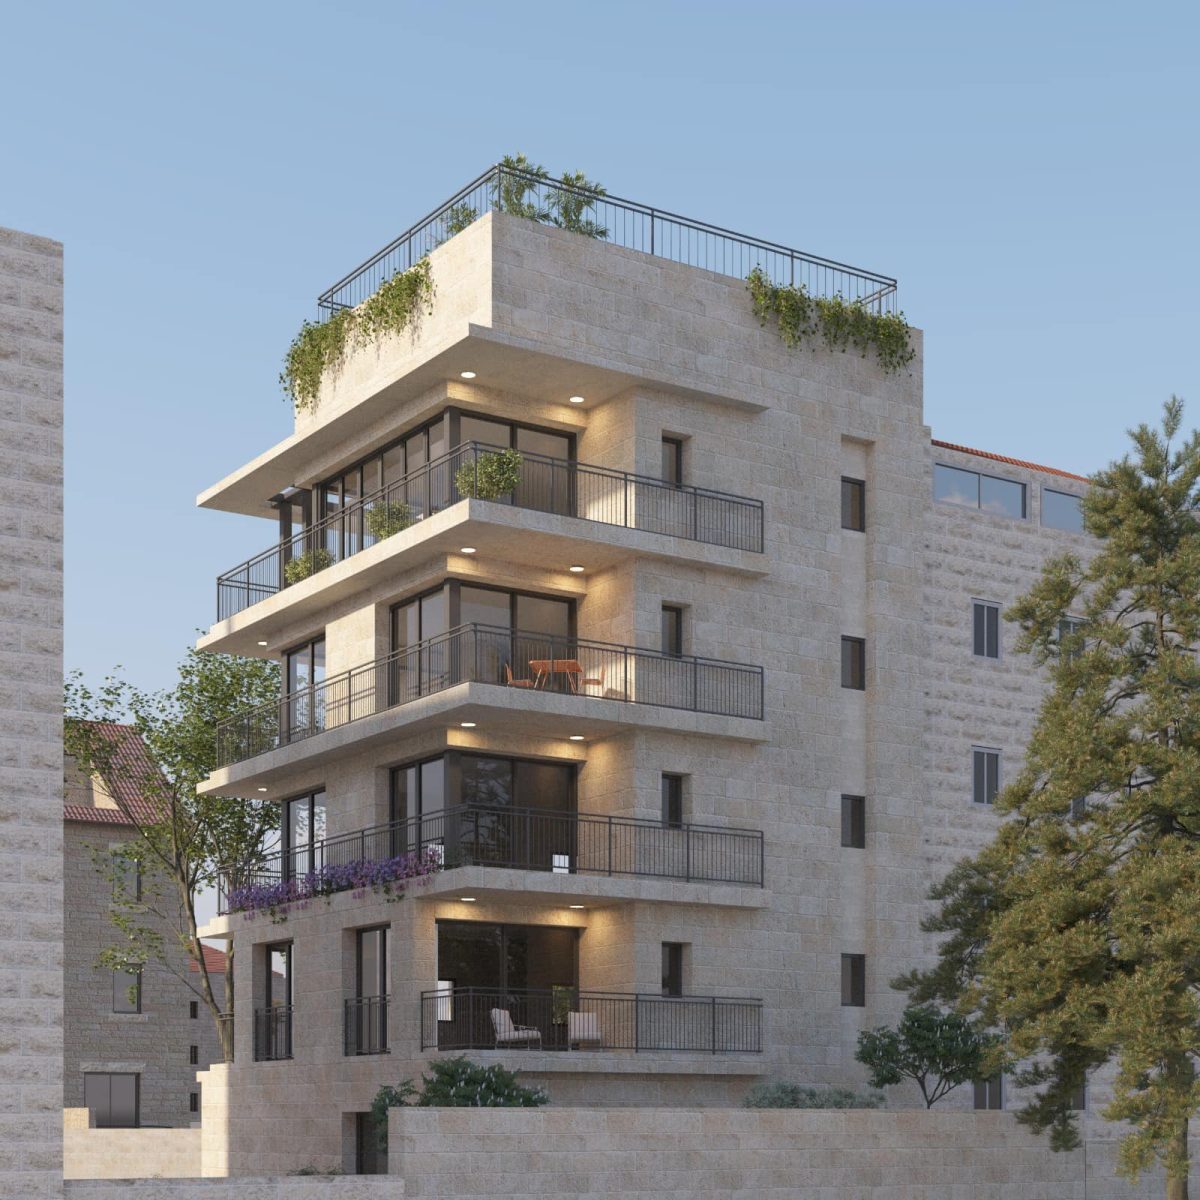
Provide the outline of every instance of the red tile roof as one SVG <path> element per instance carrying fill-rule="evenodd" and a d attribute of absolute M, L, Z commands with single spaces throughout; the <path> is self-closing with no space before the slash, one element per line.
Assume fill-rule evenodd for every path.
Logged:
<path fill-rule="evenodd" d="M 132 726 L 105 722 L 92 722 L 92 727 L 107 741 L 111 742 L 114 748 L 108 769 L 104 774 L 104 784 L 118 808 L 114 809 L 64 803 L 64 820 L 83 821 L 91 823 L 132 825 L 131 816 L 142 822 L 151 823 L 157 819 L 156 805 L 144 795 L 152 781 L 162 779 L 142 740 Z"/>
<path fill-rule="evenodd" d="M 1041 472 L 1085 483 L 1089 482 L 1087 477 L 1046 466 L 1014 458 L 943 441 L 932 439 L 931 445 L 939 448 L 952 450 L 1027 469 Z"/>
<path fill-rule="evenodd" d="M 223 975 L 225 971 L 226 959 L 226 952 L 201 942 L 206 968 L 210 975 Z M 189 960 L 189 970 L 193 973 L 199 973 L 199 968 L 195 960 Z"/>

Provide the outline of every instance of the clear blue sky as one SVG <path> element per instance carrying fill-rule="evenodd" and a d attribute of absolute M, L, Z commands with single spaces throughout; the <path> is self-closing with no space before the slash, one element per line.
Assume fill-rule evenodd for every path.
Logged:
<path fill-rule="evenodd" d="M 1200 25 L 1195 4 L 843 2 L 500 5 L 459 3 L 24 4 L 6 10 L 0 162 L 0 222 L 64 240 L 67 266 L 67 662 L 94 678 L 118 662 L 141 684 L 164 685 L 192 632 L 214 619 L 215 575 L 270 543 L 267 523 L 195 510 L 195 493 L 288 433 L 289 417 L 276 383 L 280 357 L 318 292 L 505 152 L 523 151 L 554 170 L 581 168 L 616 193 L 899 277 L 906 315 L 926 330 L 926 414 L 937 436 L 1086 472 L 1124 451 L 1123 429 L 1155 414 L 1172 390 L 1192 400 L 1191 421 L 1200 424 L 1195 53 Z"/>

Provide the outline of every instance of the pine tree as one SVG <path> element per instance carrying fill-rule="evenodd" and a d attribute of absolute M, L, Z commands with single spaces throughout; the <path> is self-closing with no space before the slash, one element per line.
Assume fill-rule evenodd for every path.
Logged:
<path fill-rule="evenodd" d="M 1005 615 L 1020 627 L 1019 648 L 1045 668 L 1049 684 L 1020 776 L 998 796 L 997 808 L 1008 816 L 984 852 L 956 868 L 933 893 L 941 908 L 925 927 L 946 934 L 936 967 L 896 981 L 915 1001 L 950 1001 L 1006 1034 L 1002 1065 L 1034 1091 L 1018 1117 L 1064 1150 L 1079 1142 L 1070 1099 L 1092 1070 L 1111 1062 L 1115 1068 L 1114 1096 L 1102 1115 L 1133 1127 L 1121 1144 L 1120 1171 L 1134 1177 L 1158 1159 L 1167 1169 L 1167 1200 L 1186 1200 L 1188 1189 L 1188 1125 L 1200 1102 L 1195 1060 L 1200 1048 L 1200 664 L 1200 436 L 1179 440 L 1183 405 L 1172 397 L 1159 431 L 1144 425 L 1131 432 L 1134 452 L 1093 476 L 1082 514 L 1098 549 L 1085 560 L 1066 554 L 1047 563 L 1037 584 Z"/>

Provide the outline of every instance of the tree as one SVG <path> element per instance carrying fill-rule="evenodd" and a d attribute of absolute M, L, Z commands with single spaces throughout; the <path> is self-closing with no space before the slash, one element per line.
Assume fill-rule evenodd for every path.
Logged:
<path fill-rule="evenodd" d="M 907 1007 L 897 1028 L 882 1027 L 859 1034 L 855 1058 L 870 1069 L 870 1084 L 875 1087 L 894 1086 L 909 1078 L 916 1082 L 928 1109 L 962 1083 L 985 1076 L 987 1053 L 996 1040 L 994 1036 L 982 1032 L 969 1020 L 955 1012 L 944 1012 L 927 1004 Z"/>
<path fill-rule="evenodd" d="M 115 901 L 111 918 L 123 942 L 100 953 L 99 964 L 114 969 L 137 969 L 155 960 L 195 991 L 211 1013 L 227 1060 L 232 1056 L 232 1029 L 221 1017 L 232 1010 L 232 944 L 226 959 L 223 1005 L 218 1005 L 198 934 L 196 896 L 215 885 L 220 865 L 252 861 L 261 854 L 265 835 L 277 826 L 278 810 L 268 802 L 199 794 L 200 786 L 216 765 L 214 728 L 219 720 L 234 712 L 275 700 L 279 697 L 279 670 L 275 662 L 188 651 L 171 690 L 147 693 L 114 674 L 93 693 L 76 671 L 66 679 L 64 744 L 82 771 L 101 778 L 133 828 L 133 837 L 112 863 Z M 130 861 L 146 868 L 141 896 L 131 895 L 125 885 Z M 194 964 L 194 971 L 180 970 L 171 942 Z M 113 737 L 114 728 L 125 721 L 133 738 Z M 130 751 L 131 740 L 145 750 Z"/>
<path fill-rule="evenodd" d="M 1095 475 L 1082 507 L 1085 528 L 1097 541 L 1097 552 L 1087 562 L 1069 554 L 1048 561 L 1038 582 L 1006 615 L 1020 626 L 1018 647 L 1046 669 L 1049 684 L 1019 777 L 999 795 L 996 808 L 1009 816 L 985 851 L 956 869 L 934 893 L 942 907 L 926 928 L 948 933 L 935 968 L 897 981 L 914 998 L 955 1002 L 1006 1033 L 1005 1061 L 1035 1093 L 1018 1116 L 1037 1131 L 1049 1129 L 1055 1149 L 1078 1144 L 1071 1098 L 1093 1069 L 1110 1062 L 1116 1067 L 1113 1097 L 1103 1116 L 1132 1125 L 1121 1146 L 1120 1171 L 1134 1177 L 1157 1159 L 1167 1169 L 1167 1200 L 1186 1200 L 1188 1183 L 1187 1129 L 1200 1100 L 1195 1068 L 1200 1039 L 1200 644 L 1200 437 L 1179 440 L 1183 404 L 1174 397 L 1165 407 L 1161 431 L 1143 425 L 1130 433 L 1134 452 Z"/>

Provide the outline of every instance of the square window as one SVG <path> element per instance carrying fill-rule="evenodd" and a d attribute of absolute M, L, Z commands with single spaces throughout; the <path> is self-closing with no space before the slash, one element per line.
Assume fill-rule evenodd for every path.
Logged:
<path fill-rule="evenodd" d="M 842 476 L 841 485 L 841 527 L 846 530 L 865 531 L 865 481 Z"/>
<path fill-rule="evenodd" d="M 938 464 L 934 466 L 934 497 L 936 501 L 975 509 L 979 508 L 979 475 L 975 472 L 949 466 Z"/>
<path fill-rule="evenodd" d="M 859 690 L 865 690 L 865 639 L 850 637 L 841 637 L 841 687 Z"/>
<path fill-rule="evenodd" d="M 683 824 L 683 776 L 664 773 L 661 778 L 662 823 L 665 828 L 680 829 Z"/>
<path fill-rule="evenodd" d="M 975 600 L 972 605 L 973 611 L 973 651 L 976 656 L 994 659 L 999 659 L 999 632 L 1000 610 L 999 605 L 990 602 Z"/>
<path fill-rule="evenodd" d="M 992 805 L 1000 788 L 999 778 L 1000 766 L 1000 751 L 995 749 L 975 747 L 973 751 L 973 801 L 978 804 Z"/>
<path fill-rule="evenodd" d="M 865 848 L 865 796 L 843 794 L 841 798 L 841 846 L 845 848 Z"/>
<path fill-rule="evenodd" d="M 865 954 L 842 954 L 841 959 L 841 1005 L 849 1007 L 865 1007 Z"/>
<path fill-rule="evenodd" d="M 1043 526 L 1082 534 L 1084 529 L 1079 497 L 1045 488 L 1042 489 L 1041 521 Z"/>
<path fill-rule="evenodd" d="M 1003 1110 L 1003 1080 L 1001 1075 L 985 1080 L 976 1080 L 974 1084 L 974 1109 L 979 1110 Z"/>
<path fill-rule="evenodd" d="M 1024 484 L 991 476 L 980 475 L 980 510 L 987 512 L 1019 519 L 1024 519 L 1026 515 L 1026 489 Z"/>

